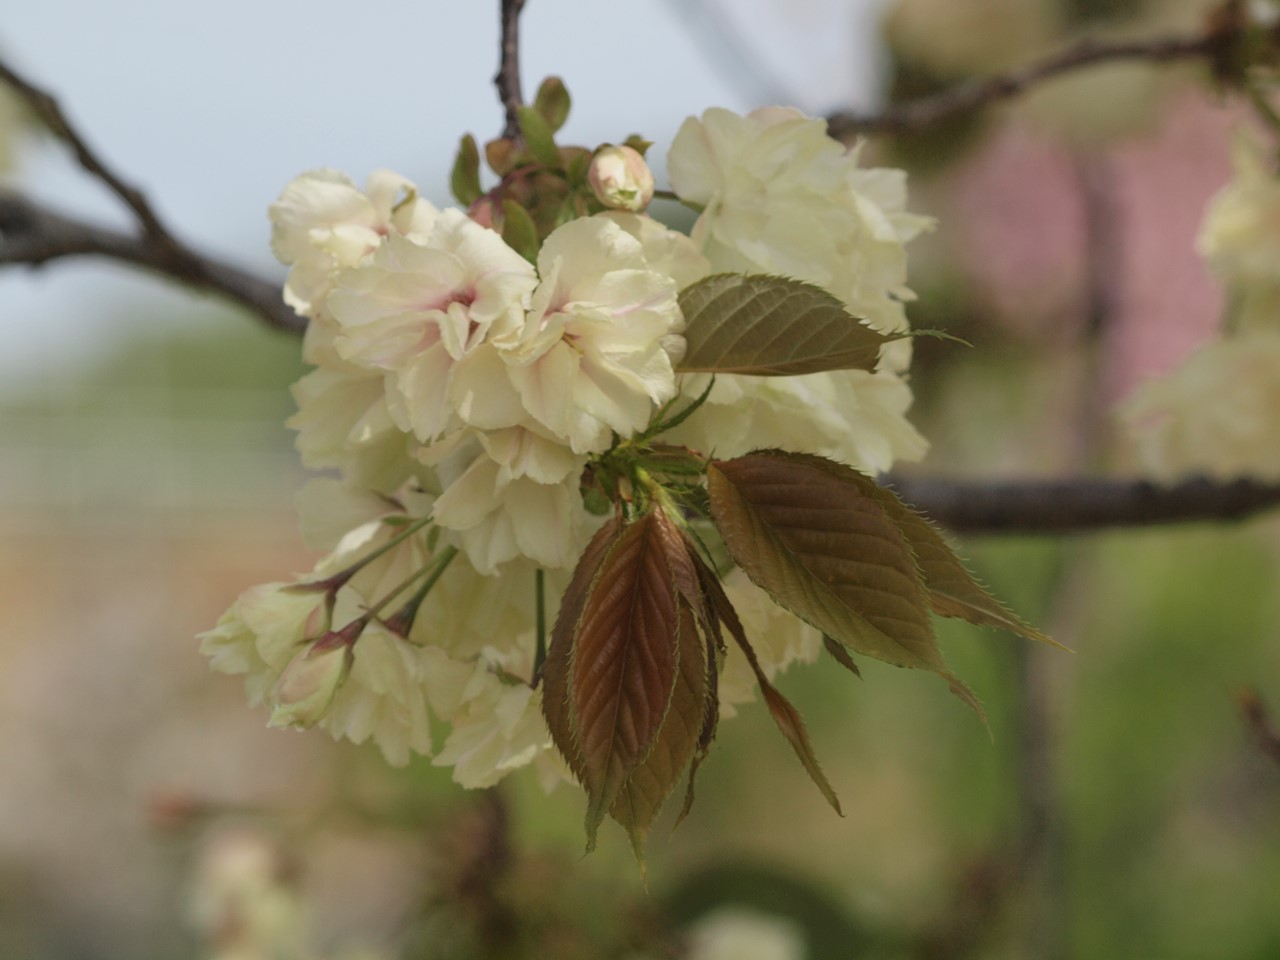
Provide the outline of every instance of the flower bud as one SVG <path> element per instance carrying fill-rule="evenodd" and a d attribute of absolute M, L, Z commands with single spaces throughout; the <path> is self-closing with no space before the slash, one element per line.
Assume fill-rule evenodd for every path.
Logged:
<path fill-rule="evenodd" d="M 634 212 L 642 211 L 652 199 L 655 186 L 654 178 L 641 154 L 630 146 L 610 146 L 601 147 L 593 157 L 588 174 L 590 184 L 597 198 L 607 207 Z"/>
<path fill-rule="evenodd" d="M 335 695 L 349 674 L 353 659 L 351 646 L 336 634 L 330 634 L 296 654 L 281 673 L 272 692 L 273 711 L 269 722 L 270 726 L 304 728 L 312 726 L 323 718 Z"/>

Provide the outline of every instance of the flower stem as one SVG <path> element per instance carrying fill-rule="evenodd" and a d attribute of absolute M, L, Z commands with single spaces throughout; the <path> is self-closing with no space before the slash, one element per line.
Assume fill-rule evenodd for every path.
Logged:
<path fill-rule="evenodd" d="M 540 679 L 542 670 L 546 657 L 546 619 L 545 596 L 545 573 L 542 568 L 538 568 L 535 573 L 535 611 L 536 637 L 535 656 L 532 677 L 532 685 L 536 688 Z"/>
<path fill-rule="evenodd" d="M 426 580 L 409 600 L 391 617 L 384 621 L 384 625 L 402 637 L 406 637 L 410 631 L 420 607 L 459 551 L 456 547 L 449 546 L 443 550 L 433 565 L 423 567 L 379 603 L 379 608 L 424 574 L 429 574 Z M 369 613 L 375 613 L 376 609 L 371 609 Z"/>

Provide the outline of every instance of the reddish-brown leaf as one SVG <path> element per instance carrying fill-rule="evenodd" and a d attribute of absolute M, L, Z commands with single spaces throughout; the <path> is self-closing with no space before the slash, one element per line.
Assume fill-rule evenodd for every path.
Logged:
<path fill-rule="evenodd" d="M 598 825 L 612 806 L 622 786 L 649 753 L 665 720 L 677 677 L 676 651 L 679 626 L 678 598 L 671 571 L 664 523 L 652 512 L 626 526 L 607 554 L 591 587 L 578 624 L 569 671 L 571 719 L 581 757 L 581 778 L 589 799 L 586 823 L 589 850 L 593 847 Z"/>
<path fill-rule="evenodd" d="M 697 617 L 688 603 L 681 601 L 678 642 L 678 665 L 674 690 L 666 717 L 647 757 L 632 773 L 619 791 L 610 811 L 611 816 L 627 830 L 637 858 L 643 867 L 643 846 L 650 826 L 698 749 L 706 720 L 709 691 L 709 674 L 705 643 L 698 629 Z"/>
<path fill-rule="evenodd" d="M 606 556 L 622 531 L 621 521 L 616 516 L 610 518 L 595 535 L 580 558 L 561 600 L 559 611 L 551 633 L 549 646 L 541 677 L 543 688 L 543 710 L 553 741 L 580 782 L 583 778 L 581 756 L 574 735 L 569 698 L 569 673 L 576 631 L 591 588 Z"/>
<path fill-rule="evenodd" d="M 714 615 L 725 627 L 740 647 L 753 671 L 774 721 L 793 748 L 811 778 L 838 814 L 844 816 L 836 793 L 822 770 L 807 734 L 807 730 L 799 714 L 786 698 L 772 686 L 765 675 L 733 607 L 718 581 L 712 576 L 709 581 L 704 577 L 708 598 L 714 609 Z"/>

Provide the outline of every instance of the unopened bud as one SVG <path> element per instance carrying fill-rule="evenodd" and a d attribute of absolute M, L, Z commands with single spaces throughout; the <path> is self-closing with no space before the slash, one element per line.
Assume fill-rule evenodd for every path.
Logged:
<path fill-rule="evenodd" d="M 639 152 L 629 146 L 605 146 L 596 151 L 589 168 L 588 179 L 597 198 L 607 207 L 634 212 L 643 211 L 653 197 L 655 186 L 654 178 L 644 159 Z"/>
<path fill-rule="evenodd" d="M 334 643 L 335 634 L 330 634 L 296 654 L 283 670 L 273 689 L 271 698 L 274 708 L 269 722 L 270 726 L 304 728 L 312 726 L 322 719 L 338 690 L 348 677 L 353 659 L 351 645 L 339 639 Z"/>
<path fill-rule="evenodd" d="M 495 229 L 494 201 L 491 196 L 485 195 L 471 204 L 468 210 L 468 215 L 477 223 L 485 228 Z"/>

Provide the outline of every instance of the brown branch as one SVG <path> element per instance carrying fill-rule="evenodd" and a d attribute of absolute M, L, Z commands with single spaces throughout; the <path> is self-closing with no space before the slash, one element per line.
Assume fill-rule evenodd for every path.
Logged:
<path fill-rule="evenodd" d="M 1101 41 L 1089 37 L 1037 63 L 1007 73 L 968 81 L 941 93 L 889 107 L 879 114 L 859 114 L 843 111 L 828 116 L 829 134 L 836 139 L 847 140 L 861 134 L 915 133 L 940 122 L 1019 95 L 1039 83 L 1073 71 L 1103 63 L 1122 61 L 1142 61 L 1153 63 L 1205 60 L 1216 66 L 1225 62 L 1244 26 L 1240 19 L 1223 17 L 1202 32 L 1132 41 Z"/>
<path fill-rule="evenodd" d="M 96 256 L 136 266 L 198 290 L 216 293 L 253 311 L 273 327 L 296 334 L 304 330 L 307 323 L 281 300 L 280 284 L 261 277 L 220 260 L 179 244 L 180 257 L 148 235 L 131 235 L 71 219 L 18 194 L 0 190 L 0 265 L 24 265 L 35 267 L 60 259 L 79 256 Z"/>
<path fill-rule="evenodd" d="M 19 264 L 35 267 L 65 257 L 95 255 L 131 264 L 173 279 L 191 288 L 218 293 L 260 315 L 270 326 L 297 333 L 305 328 L 305 321 L 282 302 L 279 285 L 190 248 L 167 228 L 142 192 L 128 183 L 105 162 L 80 134 L 52 95 L 35 85 L 0 60 L 0 81 L 9 85 L 51 131 L 70 148 L 82 168 L 105 185 L 133 213 L 141 232 L 134 236 L 71 219 L 17 193 L 0 190 L 0 266 Z"/>
<path fill-rule="evenodd" d="M 964 481 L 896 476 L 885 478 L 904 499 L 953 532 L 975 534 L 1065 534 L 1124 527 L 1239 520 L 1280 505 L 1280 486 L 1243 480 L 1219 483 L 1204 479 L 1191 480 L 1172 486 L 1159 486 L 1142 480 L 1079 478 L 1052 480 L 998 481 Z"/>
<path fill-rule="evenodd" d="M 71 149 L 81 167 L 102 182 L 132 211 L 143 230 L 156 246 L 165 250 L 169 256 L 179 259 L 189 255 L 189 251 L 169 232 L 142 192 L 122 179 L 90 146 L 76 129 L 53 96 L 25 79 L 4 62 L 0 60 L 0 80 L 10 85 L 47 127 Z"/>
<path fill-rule="evenodd" d="M 509 139 L 519 138 L 520 133 L 518 110 L 523 104 L 519 62 L 519 18 L 527 0 L 501 0 L 501 21 L 500 64 L 494 80 L 505 114 L 505 123 L 502 136 Z"/>

